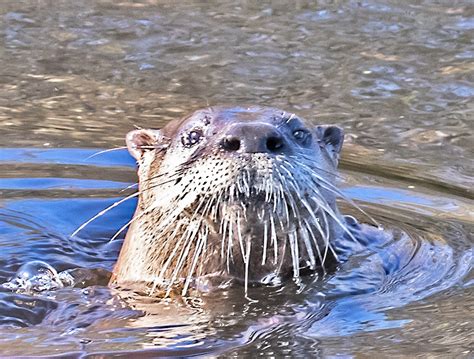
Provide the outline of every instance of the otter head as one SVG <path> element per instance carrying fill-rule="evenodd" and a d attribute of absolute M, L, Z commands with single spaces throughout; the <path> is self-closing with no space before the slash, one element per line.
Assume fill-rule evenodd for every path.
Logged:
<path fill-rule="evenodd" d="M 181 282 L 184 293 L 194 277 L 218 276 L 242 279 L 245 283 L 277 280 L 289 275 L 298 278 L 303 271 L 312 271 L 327 266 L 336 257 L 331 243 L 344 229 L 335 201 L 335 196 L 338 192 L 334 185 L 339 154 L 343 143 L 343 130 L 334 126 L 311 126 L 295 115 L 277 109 L 257 107 L 241 108 L 216 107 L 197 111 L 188 117 L 170 123 L 160 130 L 134 130 L 127 135 L 127 147 L 138 163 L 139 200 L 136 212 L 114 271 L 113 282 L 120 284 L 139 282 L 153 286 L 171 286 Z"/>

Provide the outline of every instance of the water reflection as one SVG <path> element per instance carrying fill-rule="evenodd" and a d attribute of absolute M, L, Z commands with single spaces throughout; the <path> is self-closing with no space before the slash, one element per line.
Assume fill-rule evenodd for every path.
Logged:
<path fill-rule="evenodd" d="M 70 199 L 32 199 L 33 192 L 45 196 L 55 190 L 39 186 L 25 199 L 13 198 L 5 202 L 1 214 L 0 241 L 4 255 L 0 260 L 0 278 L 2 282 L 11 278 L 16 271 L 21 274 L 27 261 L 47 260 L 49 264 L 37 268 L 53 266 L 52 274 L 58 272 L 63 285 L 77 287 L 39 293 L 27 298 L 27 312 L 21 306 L 8 304 L 23 301 L 21 294 L 5 294 L 2 304 L 5 312 L 3 323 L 15 334 L 4 337 L 3 344 L 7 353 L 14 354 L 50 353 L 48 347 L 63 352 L 103 352 L 148 350 L 155 355 L 188 355 L 237 352 L 251 354 L 260 347 L 271 352 L 284 335 L 288 344 L 277 353 L 305 353 L 317 342 L 364 333 L 377 333 L 398 328 L 403 331 L 412 323 L 411 316 L 404 311 L 394 315 L 392 310 L 403 308 L 447 290 L 453 290 L 460 282 L 468 285 L 474 254 L 468 239 L 469 224 L 468 203 L 461 199 L 422 188 L 401 190 L 404 183 L 356 172 L 344 173 L 343 191 L 358 201 L 385 226 L 386 231 L 397 230 L 402 234 L 381 247 L 368 247 L 350 258 L 335 275 L 322 280 L 309 277 L 298 287 L 294 283 L 250 288 L 249 295 L 254 301 L 249 302 L 243 295 L 240 285 L 207 293 L 194 293 L 183 300 L 178 296 L 163 302 L 131 292 L 112 292 L 105 286 L 120 247 L 120 240 L 110 242 L 110 238 L 120 226 L 129 220 L 135 204 L 126 202 L 89 225 L 75 237 L 69 236 L 77 227 L 95 214 L 118 200 L 116 184 L 112 181 L 110 188 L 99 189 L 102 183 L 90 176 L 85 180 L 95 185 L 101 198 L 87 198 L 90 187 L 64 189 L 55 196 L 75 195 Z M 63 150 L 42 150 L 32 156 L 23 157 L 24 151 L 4 151 L 18 154 L 20 161 L 30 157 L 32 164 L 55 162 L 53 166 L 85 167 L 80 159 L 89 157 L 92 150 Z M 110 168 L 102 160 L 88 167 L 99 167 L 101 176 L 110 171 L 114 174 L 119 164 L 130 172 L 129 157 L 123 150 L 109 158 Z M 26 341 L 36 343 L 31 352 L 14 349 Z M 16 189 L 1 189 L 14 194 L 26 184 L 19 181 Z M 14 291 L 23 292 L 31 287 L 17 286 Z M 52 345 L 51 339 L 58 336 L 65 339 Z M 38 282 L 33 275 L 30 281 L 44 285 L 43 276 Z M 308 341 L 306 349 L 299 347 L 300 340 Z M 379 186 L 361 185 L 362 176 L 365 181 Z M 76 178 L 66 179 L 64 183 L 78 183 Z M 26 326 L 27 330 L 19 331 L 13 328 Z M 330 344 L 329 351 L 339 346 Z M 390 183 L 396 184 L 399 188 L 390 187 Z M 13 284 L 20 283 L 13 276 Z M 6 155 L 7 164 L 12 158 Z"/>
<path fill-rule="evenodd" d="M 0 207 L 0 281 L 5 282 L 27 261 L 44 260 L 58 271 L 80 269 L 96 275 L 96 286 L 89 287 L 86 275 L 83 288 L 68 288 L 33 296 L 0 291 L 1 330 L 0 346 L 4 355 L 131 351 L 160 349 L 164 355 L 216 354 L 255 355 L 343 355 L 362 356 L 431 354 L 450 356 L 468 355 L 473 328 L 467 316 L 472 305 L 472 237 L 474 152 L 472 118 L 472 32 L 474 8 L 459 2 L 441 4 L 426 0 L 407 4 L 394 1 L 294 2 L 290 8 L 287 4 L 236 2 L 213 4 L 194 2 L 175 4 L 158 1 L 120 2 L 102 0 L 86 4 L 63 1 L 4 1 L 0 10 L 0 30 L 3 35 L 0 76 Z M 74 239 L 69 236 L 80 224 L 127 193 L 120 190 L 136 181 L 131 158 L 119 150 L 91 157 L 100 148 L 122 147 L 124 135 L 135 126 L 156 127 L 208 104 L 250 104 L 281 107 L 317 123 L 339 123 L 348 134 L 342 162 L 345 180 L 342 188 L 388 228 L 407 233 L 383 252 L 357 255 L 333 278 L 311 284 L 297 296 L 291 284 L 282 288 L 254 288 L 252 294 L 261 303 L 248 303 L 231 289 L 194 303 L 149 303 L 144 297 L 136 301 L 138 308 L 129 308 L 127 300 L 103 286 L 116 258 L 121 242 L 108 240 L 131 217 L 135 203 L 130 201 L 91 224 Z M 412 248 L 410 261 L 402 263 L 390 257 L 397 254 L 396 247 Z M 368 293 L 353 294 L 350 287 L 367 289 Z"/>

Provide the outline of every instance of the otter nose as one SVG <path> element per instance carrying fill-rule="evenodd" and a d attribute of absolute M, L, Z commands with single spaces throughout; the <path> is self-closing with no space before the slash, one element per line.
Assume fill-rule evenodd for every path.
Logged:
<path fill-rule="evenodd" d="M 220 144 L 223 149 L 229 152 L 252 153 L 268 153 L 275 154 L 282 153 L 287 150 L 288 146 L 285 142 L 283 135 L 274 127 L 268 124 L 260 123 L 239 123 L 231 126 L 225 134 Z"/>

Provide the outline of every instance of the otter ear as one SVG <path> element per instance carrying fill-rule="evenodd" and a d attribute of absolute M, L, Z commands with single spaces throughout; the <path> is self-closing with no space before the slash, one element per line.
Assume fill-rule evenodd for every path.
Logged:
<path fill-rule="evenodd" d="M 138 130 L 130 131 L 126 137 L 126 142 L 129 153 L 137 160 L 140 160 L 143 156 L 144 152 L 148 150 L 152 150 L 153 148 L 157 148 L 162 141 L 163 136 L 159 130 L 144 129 L 140 129 Z"/>
<path fill-rule="evenodd" d="M 344 139 L 344 133 L 343 129 L 337 126 L 327 125 L 323 125 L 321 126 L 317 126 L 315 130 L 316 134 L 317 141 L 318 141 L 321 147 L 325 147 L 331 155 L 332 155 L 337 159 L 342 147 Z"/>

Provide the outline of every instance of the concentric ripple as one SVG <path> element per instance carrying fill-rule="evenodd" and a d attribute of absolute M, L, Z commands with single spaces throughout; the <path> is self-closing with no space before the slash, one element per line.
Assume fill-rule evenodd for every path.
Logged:
<path fill-rule="evenodd" d="M 250 353 L 255 350 L 269 354 L 275 350 L 275 343 L 281 343 L 280 353 L 304 354 L 311 347 L 327 347 L 327 354 L 351 352 L 366 338 L 377 332 L 388 349 L 394 340 L 403 340 L 407 330 L 432 331 L 439 321 L 449 323 L 458 317 L 450 312 L 437 312 L 436 306 L 472 290 L 473 249 L 471 239 L 473 224 L 464 219 L 469 201 L 427 189 L 418 192 L 381 185 L 383 178 L 365 175 L 366 186 L 359 185 L 358 172 L 347 172 L 342 187 L 344 192 L 354 198 L 383 226 L 384 231 L 366 224 L 363 232 L 354 227 L 358 243 L 346 239 L 338 245 L 344 261 L 336 272 L 321 278 L 311 275 L 298 284 L 290 282 L 248 288 L 250 301 L 243 296 L 241 286 L 236 284 L 202 293 L 193 292 L 186 298 L 173 297 L 162 302 L 132 292 L 111 290 L 106 287 L 109 274 L 117 257 L 121 240 L 109 241 L 115 233 L 130 218 L 135 202 L 125 203 L 88 225 L 76 237 L 69 236 L 79 225 L 104 208 L 122 198 L 114 185 L 109 188 L 96 188 L 101 197 L 83 198 L 96 181 L 92 177 L 85 187 L 72 189 L 68 186 L 48 190 L 40 185 L 27 197 L 20 188 L 3 189 L 11 194 L 20 191 L 18 198 L 9 195 L 0 210 L 1 282 L 8 283 L 0 292 L 0 327 L 2 352 L 9 355 L 48 354 L 58 351 L 63 353 L 122 352 L 151 353 L 163 355 L 180 355 Z M 428 311 L 435 310 L 437 321 L 426 322 L 417 315 L 418 311 Z M 50 191 L 59 191 L 64 198 L 47 198 Z M 469 334 L 468 322 L 458 324 Z M 469 301 L 455 303 L 461 310 Z M 122 151 L 123 158 L 127 164 L 128 155 Z M 56 163 L 58 167 L 70 164 Z"/>

